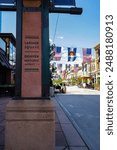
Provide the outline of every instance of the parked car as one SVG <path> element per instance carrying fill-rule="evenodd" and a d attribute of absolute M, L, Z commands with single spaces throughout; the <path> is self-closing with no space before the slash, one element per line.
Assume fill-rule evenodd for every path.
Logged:
<path fill-rule="evenodd" d="M 66 93 L 66 87 L 65 83 L 59 83 L 61 84 L 56 84 L 54 85 L 55 91 L 55 92 Z"/>
<path fill-rule="evenodd" d="M 61 86 L 61 93 L 66 93 L 66 87 L 65 83 L 62 83 Z"/>

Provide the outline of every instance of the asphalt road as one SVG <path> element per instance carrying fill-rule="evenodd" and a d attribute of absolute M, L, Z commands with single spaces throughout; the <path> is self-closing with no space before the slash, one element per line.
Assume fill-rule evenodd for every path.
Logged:
<path fill-rule="evenodd" d="M 100 148 L 100 98 L 99 93 L 97 96 L 96 94 L 90 95 L 90 93 L 89 91 L 89 95 L 82 95 L 82 94 L 77 95 L 75 91 L 75 94 L 74 95 L 72 90 L 72 94 L 57 94 L 56 97 L 58 101 L 64 109 L 81 135 L 84 140 L 90 149 L 91 150 L 99 150 Z M 80 93 L 80 88 L 79 91 Z"/>

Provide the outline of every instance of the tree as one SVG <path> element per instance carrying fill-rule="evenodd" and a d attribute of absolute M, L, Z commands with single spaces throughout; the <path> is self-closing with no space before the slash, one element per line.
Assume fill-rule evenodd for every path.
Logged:
<path fill-rule="evenodd" d="M 55 54 L 54 47 L 55 49 L 55 44 L 51 44 L 53 45 L 50 45 L 50 53 L 49 60 L 50 62 L 53 58 Z"/>

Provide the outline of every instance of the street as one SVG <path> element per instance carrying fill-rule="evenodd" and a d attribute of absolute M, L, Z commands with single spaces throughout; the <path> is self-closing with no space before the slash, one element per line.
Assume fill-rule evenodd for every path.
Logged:
<path fill-rule="evenodd" d="M 99 150 L 100 148 L 100 100 L 99 91 L 92 90 L 88 89 L 82 89 L 75 86 L 76 87 L 67 87 L 67 93 L 65 94 L 56 94 L 55 96 L 57 100 L 64 109 L 67 114 L 77 129 L 81 136 L 88 146 L 90 150 Z"/>

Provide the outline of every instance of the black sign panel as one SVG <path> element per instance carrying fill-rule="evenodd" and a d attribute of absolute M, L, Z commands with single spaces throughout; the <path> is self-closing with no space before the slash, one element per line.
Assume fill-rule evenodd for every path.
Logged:
<path fill-rule="evenodd" d="M 15 0 L 0 0 L 0 3 L 11 4 L 17 1 Z"/>
<path fill-rule="evenodd" d="M 52 0 L 53 4 L 56 5 L 75 5 L 75 0 Z"/>

